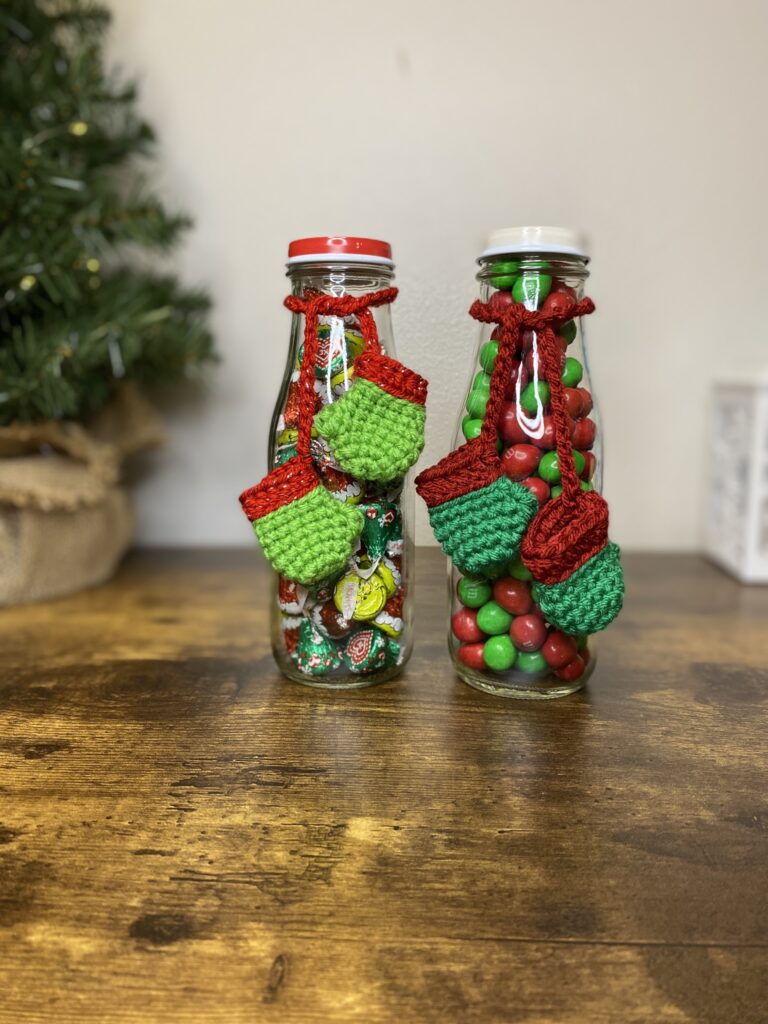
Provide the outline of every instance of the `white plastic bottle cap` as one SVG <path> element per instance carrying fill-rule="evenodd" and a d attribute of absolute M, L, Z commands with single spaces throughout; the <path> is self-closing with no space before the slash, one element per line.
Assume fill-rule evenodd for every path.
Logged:
<path fill-rule="evenodd" d="M 570 255 L 588 259 L 585 240 L 580 233 L 568 228 L 546 226 L 525 226 L 496 230 L 489 237 L 480 258 L 505 254 L 534 253 L 546 253 Z"/>

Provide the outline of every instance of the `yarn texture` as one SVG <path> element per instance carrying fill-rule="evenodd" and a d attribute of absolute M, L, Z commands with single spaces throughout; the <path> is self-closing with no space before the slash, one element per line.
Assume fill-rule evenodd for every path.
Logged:
<path fill-rule="evenodd" d="M 568 634 L 577 635 L 591 634 L 606 628 L 618 614 L 623 604 L 624 588 L 623 572 L 620 562 L 620 550 L 617 544 L 609 541 L 599 552 L 591 557 L 574 572 L 561 582 L 550 584 L 534 583 L 533 596 L 549 622 Z"/>
<path fill-rule="evenodd" d="M 324 408 L 315 418 L 315 428 L 326 439 L 336 460 L 343 470 L 356 477 L 378 482 L 386 482 L 404 475 L 417 459 L 424 445 L 426 380 L 396 360 L 382 353 L 372 315 L 368 312 L 368 320 L 360 320 L 367 348 L 354 363 L 354 379 L 350 388 L 340 399 Z"/>
<path fill-rule="evenodd" d="M 436 538 L 445 552 L 462 572 L 480 574 L 492 571 L 501 564 L 516 557 L 522 537 L 538 506 L 535 496 L 526 488 L 502 475 L 492 483 L 463 495 L 444 502 L 429 509 L 430 522 Z"/>
<path fill-rule="evenodd" d="M 375 382 L 358 375 L 357 366 L 355 381 L 345 395 L 323 409 L 315 418 L 315 428 L 327 440 L 336 460 L 344 471 L 356 477 L 379 482 L 386 482 L 404 475 L 417 459 L 424 445 L 425 405 L 404 397 L 397 397 Z M 388 357 L 380 356 L 379 360 L 386 360 L 402 370 L 407 369 Z M 395 380 L 402 384 L 403 373 L 398 373 Z M 424 387 L 417 390 L 426 393 L 425 381 Z M 407 371 L 414 379 L 419 376 Z"/>
<path fill-rule="evenodd" d="M 363 527 L 363 516 L 359 509 L 336 500 L 319 484 L 302 497 L 296 498 L 255 520 L 252 525 L 265 555 L 277 572 L 289 579 L 305 585 L 316 583 L 332 575 L 343 567 Z"/>

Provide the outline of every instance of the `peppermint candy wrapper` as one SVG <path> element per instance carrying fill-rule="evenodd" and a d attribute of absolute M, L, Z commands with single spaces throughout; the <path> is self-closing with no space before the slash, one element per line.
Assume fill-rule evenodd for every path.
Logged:
<path fill-rule="evenodd" d="M 372 620 L 376 627 L 388 636 L 395 639 L 401 635 L 403 627 L 403 623 L 402 618 L 392 615 L 387 611 L 386 607 Z"/>
<path fill-rule="evenodd" d="M 300 628 L 296 653 L 296 661 L 298 669 L 305 674 L 316 676 L 326 674 L 341 666 L 341 655 L 336 646 L 329 638 L 322 636 L 308 619 L 304 619 Z"/>
<path fill-rule="evenodd" d="M 273 464 L 276 467 L 282 465 L 295 455 L 296 455 L 297 447 L 295 443 L 290 443 L 278 447 L 275 453 Z"/>
<path fill-rule="evenodd" d="M 402 526 L 398 508 L 393 502 L 382 499 L 378 499 L 359 506 L 365 517 L 362 534 L 362 542 L 370 558 L 374 561 L 384 555 L 390 543 L 402 538 Z"/>
<path fill-rule="evenodd" d="M 347 504 L 358 505 L 362 497 L 362 485 L 351 476 L 328 465 L 317 465 L 318 474 L 329 493 L 335 498 Z"/>
<path fill-rule="evenodd" d="M 283 644 L 286 651 L 291 657 L 295 657 L 297 649 L 301 627 L 305 620 L 300 616 L 292 616 L 283 614 L 281 621 L 281 628 L 283 639 Z"/>
<path fill-rule="evenodd" d="M 278 589 L 277 602 L 282 612 L 289 615 L 300 615 L 306 602 L 308 591 L 305 587 L 278 574 Z"/>
<path fill-rule="evenodd" d="M 388 641 L 385 635 L 375 628 L 364 628 L 359 630 L 350 637 L 345 647 L 343 657 L 344 663 L 349 670 L 358 674 L 363 674 L 377 670 L 386 665 L 389 655 Z"/>
<path fill-rule="evenodd" d="M 387 643 L 387 663 L 391 665 L 399 665 L 403 662 L 404 651 L 397 639 L 390 638 Z"/>
<path fill-rule="evenodd" d="M 319 341 L 314 371 L 318 378 L 331 378 L 341 374 L 347 375 L 352 363 L 363 351 L 364 341 L 360 333 L 345 326 L 342 330 L 339 330 L 339 318 L 324 318 L 318 327 L 318 337 Z M 303 345 L 300 351 L 300 358 L 303 358 Z"/>
<path fill-rule="evenodd" d="M 324 603 L 315 605 L 310 612 L 310 619 L 318 632 L 331 639 L 339 639 L 349 635 L 354 625 L 353 621 L 345 617 L 335 606 L 332 600 Z"/>

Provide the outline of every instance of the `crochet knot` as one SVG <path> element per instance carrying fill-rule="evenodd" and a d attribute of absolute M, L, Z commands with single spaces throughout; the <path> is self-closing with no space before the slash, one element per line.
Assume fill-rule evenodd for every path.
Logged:
<path fill-rule="evenodd" d="M 522 331 L 535 330 L 538 340 L 535 356 L 540 351 L 543 378 L 550 387 L 550 400 L 555 431 L 556 448 L 563 489 L 562 500 L 564 506 L 572 506 L 580 492 L 580 484 L 573 460 L 569 421 L 565 406 L 564 387 L 561 380 L 560 355 L 555 339 L 555 330 L 570 320 L 594 312 L 595 306 L 591 299 L 587 298 L 577 301 L 567 295 L 557 296 L 560 300 L 556 306 L 547 310 L 531 310 L 521 303 L 511 301 L 502 306 L 496 296 L 504 293 L 498 293 L 486 304 L 477 299 L 468 310 L 472 317 L 482 323 L 498 325 L 500 329 L 497 352 L 491 377 L 490 391 L 482 427 L 482 435 L 486 441 L 495 443 L 498 423 L 514 358 L 522 358 Z"/>
<path fill-rule="evenodd" d="M 514 302 L 500 308 L 494 308 L 492 303 L 484 303 L 479 300 L 475 300 L 469 310 L 471 317 L 483 323 L 494 323 L 509 333 L 518 333 L 521 328 L 543 331 L 547 328 L 555 329 L 571 319 L 592 313 L 596 307 L 589 297 L 578 301 L 564 295 L 561 309 L 552 311 L 530 310 L 521 303 Z"/>
<path fill-rule="evenodd" d="M 399 292 L 395 287 L 357 296 L 334 296 L 323 293 L 308 292 L 305 298 L 291 294 L 285 298 L 284 305 L 294 313 L 317 316 L 336 316 L 342 318 L 359 314 L 372 307 L 378 307 L 393 302 Z"/>
<path fill-rule="evenodd" d="M 381 352 L 377 330 L 371 308 L 389 304 L 396 298 L 398 291 L 395 287 L 357 296 L 333 296 L 322 292 L 306 291 L 304 296 L 290 295 L 284 299 L 284 304 L 292 313 L 304 315 L 304 348 L 298 386 L 298 414 L 299 424 L 296 450 L 297 454 L 306 456 L 310 454 L 311 433 L 315 401 L 314 378 L 314 366 L 317 357 L 318 337 L 318 317 L 331 316 L 342 318 L 356 315 L 364 342 L 365 351 L 373 353 Z"/>

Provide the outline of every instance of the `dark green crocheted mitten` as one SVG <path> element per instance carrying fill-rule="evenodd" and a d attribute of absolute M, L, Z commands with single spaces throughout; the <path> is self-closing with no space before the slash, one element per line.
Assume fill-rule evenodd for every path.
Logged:
<path fill-rule="evenodd" d="M 610 542 L 562 582 L 551 584 L 534 583 L 532 591 L 534 599 L 539 605 L 547 620 L 564 632 L 572 635 L 591 634 L 606 628 L 617 616 L 622 607 L 624 591 L 623 571 L 620 562 L 620 548 L 614 543 Z"/>
<path fill-rule="evenodd" d="M 335 459 L 344 471 L 358 478 L 380 482 L 388 481 L 403 476 L 418 458 L 424 443 L 425 408 L 427 381 L 395 360 L 380 353 L 363 353 L 356 362 L 354 380 L 350 388 L 340 399 L 328 405 L 316 415 L 314 425 L 319 434 L 326 439 Z"/>
<path fill-rule="evenodd" d="M 526 528 L 536 513 L 539 504 L 530 490 L 502 475 L 497 452 L 483 438 L 479 437 L 462 446 L 419 475 L 416 481 L 417 491 L 428 506 L 430 522 L 436 538 L 445 552 L 460 571 L 475 574 L 491 573 L 500 565 L 516 557 Z"/>
<path fill-rule="evenodd" d="M 603 498 L 595 492 L 578 492 L 571 500 L 561 496 L 546 504 L 535 518 L 525 536 L 521 550 L 523 561 L 534 577 L 533 591 L 534 597 L 548 621 L 564 632 L 572 635 L 591 634 L 607 627 L 621 610 L 624 592 L 624 581 L 619 547 L 608 540 L 608 507 Z"/>
<path fill-rule="evenodd" d="M 257 485 L 240 495 L 240 501 L 266 556 L 276 571 L 288 579 L 306 585 L 325 579 L 343 568 L 362 530 L 364 517 L 358 509 L 334 499 L 320 483 L 310 458 L 296 456 L 274 469 Z"/>

